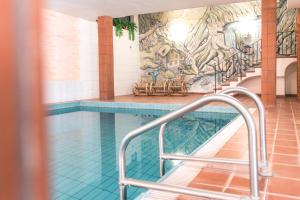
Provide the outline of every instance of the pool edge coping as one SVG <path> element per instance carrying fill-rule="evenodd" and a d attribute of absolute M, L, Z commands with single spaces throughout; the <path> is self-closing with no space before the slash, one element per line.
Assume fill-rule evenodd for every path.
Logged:
<path fill-rule="evenodd" d="M 79 107 L 100 108 L 112 108 L 116 109 L 120 108 L 125 109 L 142 109 L 161 110 L 172 111 L 177 109 L 187 104 L 176 104 L 170 103 L 172 104 L 156 103 L 147 103 L 125 102 L 114 102 L 94 101 L 84 100 L 82 101 L 78 101 L 68 102 L 62 103 L 48 104 L 45 105 L 47 113 L 48 112 L 63 109 Z M 227 106 L 222 106 L 208 105 L 204 107 L 196 110 L 196 112 L 204 112 L 225 113 L 237 113 L 237 112 L 234 108 Z"/>

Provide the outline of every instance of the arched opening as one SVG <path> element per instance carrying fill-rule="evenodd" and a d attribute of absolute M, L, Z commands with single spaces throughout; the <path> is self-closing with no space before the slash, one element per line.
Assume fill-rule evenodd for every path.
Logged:
<path fill-rule="evenodd" d="M 288 96 L 293 96 L 297 94 L 297 62 L 293 62 L 286 68 L 285 73 L 285 95 Z"/>

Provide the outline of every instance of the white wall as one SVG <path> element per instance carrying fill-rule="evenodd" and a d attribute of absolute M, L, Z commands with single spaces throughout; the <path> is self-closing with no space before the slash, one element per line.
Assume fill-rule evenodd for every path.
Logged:
<path fill-rule="evenodd" d="M 297 63 L 292 63 L 287 67 L 285 75 L 285 94 L 293 95 L 297 94 Z"/>
<path fill-rule="evenodd" d="M 139 81 L 142 73 L 140 69 L 139 45 L 139 37 L 137 32 L 134 42 L 128 39 L 128 31 L 124 30 L 123 36 L 119 38 L 114 35 L 113 41 L 114 53 L 114 82 L 115 96 L 132 94 L 132 89 L 134 83 Z"/>
<path fill-rule="evenodd" d="M 70 16 L 50 10 L 43 10 L 44 30 L 42 49 L 44 55 L 45 73 L 44 77 L 45 93 L 44 99 L 45 103 L 52 103 L 70 101 L 81 99 L 87 99 L 96 98 L 99 96 L 98 75 L 98 46 L 97 23 Z"/>
<path fill-rule="evenodd" d="M 98 44 L 98 32 L 97 23 L 70 16 L 50 10 L 44 9 L 44 35 L 42 49 L 43 49 L 45 68 L 45 103 L 53 103 L 77 100 L 99 98 L 99 79 Z M 124 29 L 124 34 L 120 39 L 114 35 L 113 41 L 114 47 L 114 76 L 115 95 L 125 95 L 132 94 L 132 87 L 134 83 L 139 81 L 141 75 L 139 55 L 139 46 L 138 33 L 136 33 L 136 37 L 134 41 L 128 40 L 128 31 Z"/>
<path fill-rule="evenodd" d="M 287 82 L 289 85 L 289 82 L 292 81 L 290 84 L 292 84 L 293 80 L 290 80 L 285 77 L 286 74 L 285 73 L 288 66 L 293 63 L 297 61 L 297 59 L 295 58 L 277 58 L 277 64 L 276 73 L 277 77 L 276 88 L 277 86 L 276 93 L 278 95 L 285 95 L 286 93 L 286 89 L 285 91 L 286 86 L 285 86 Z M 296 88 L 296 85 L 295 86 Z"/>
<path fill-rule="evenodd" d="M 82 83 L 81 92 L 79 96 L 80 99 L 99 98 L 99 71 L 98 48 L 98 26 L 96 22 L 92 22 L 84 20 L 80 20 L 80 73 L 81 77 L 80 79 Z"/>
<path fill-rule="evenodd" d="M 288 67 L 292 65 L 296 62 L 296 58 L 277 58 L 276 71 L 276 95 L 282 96 L 286 94 L 287 91 L 292 93 L 290 94 L 296 94 L 295 90 L 297 89 L 297 84 L 296 79 L 297 79 L 296 75 L 297 71 L 293 70 L 289 71 L 291 72 L 288 77 L 286 75 L 286 71 Z M 252 91 L 258 94 L 261 94 L 261 78 L 260 76 L 256 76 L 245 80 L 238 85 L 249 88 Z"/>

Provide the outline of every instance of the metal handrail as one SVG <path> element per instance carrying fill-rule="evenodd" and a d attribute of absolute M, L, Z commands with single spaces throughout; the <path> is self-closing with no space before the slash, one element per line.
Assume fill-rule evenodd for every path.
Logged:
<path fill-rule="evenodd" d="M 296 34 L 295 30 L 291 30 L 293 31 L 289 31 L 277 32 L 276 37 L 277 42 L 276 47 L 276 51 L 277 55 L 286 56 L 293 56 L 297 55 L 296 38 Z"/>
<path fill-rule="evenodd" d="M 269 165 L 267 157 L 266 137 L 266 126 L 265 113 L 265 109 L 263 104 L 261 100 L 257 95 L 246 88 L 238 86 L 236 87 L 231 87 L 221 91 L 217 94 L 223 94 L 238 93 L 246 95 L 254 101 L 257 107 L 259 114 L 259 123 L 260 143 L 260 149 L 261 159 L 260 166 L 261 170 L 260 174 L 263 176 L 267 177 L 272 175 L 270 171 L 269 170 Z"/>
<path fill-rule="evenodd" d="M 219 92 L 218 94 L 222 94 L 239 93 L 246 95 L 249 97 L 255 102 L 259 112 L 259 122 L 260 144 L 261 148 L 260 150 L 261 156 L 261 160 L 259 164 L 261 170 L 259 174 L 265 177 L 269 177 L 273 175 L 272 174 L 269 169 L 269 164 L 267 158 L 266 137 L 265 114 L 265 109 L 263 104 L 259 97 L 254 93 L 247 89 L 243 87 L 231 87 Z M 244 160 L 232 159 L 231 160 L 227 159 L 226 160 L 218 158 L 206 158 L 190 156 L 186 156 L 172 155 L 164 153 L 164 136 L 165 130 L 167 123 L 161 125 L 159 132 L 159 156 L 160 172 L 160 176 L 163 176 L 165 173 L 165 160 L 184 160 L 204 162 L 215 162 L 229 164 L 227 163 L 243 165 L 247 165 L 249 162 Z"/>
<path fill-rule="evenodd" d="M 164 184 L 155 182 L 143 181 L 132 179 L 126 177 L 126 150 L 128 145 L 132 139 L 145 132 L 158 126 L 179 118 L 186 114 L 194 111 L 212 102 L 221 102 L 226 103 L 237 109 L 239 113 L 243 116 L 247 126 L 249 143 L 248 141 L 249 155 L 249 167 L 251 200 L 259 200 L 258 166 L 256 133 L 256 129 L 253 117 L 245 107 L 238 101 L 232 97 L 222 94 L 217 94 L 219 95 L 206 96 L 199 99 L 153 121 L 128 133 L 122 141 L 119 152 L 119 180 L 120 200 L 127 200 L 127 186 L 133 186 L 162 191 L 204 197 L 227 200 L 240 199 L 250 199 L 246 197 L 231 194 L 227 194 L 220 192 L 214 192 L 206 190 L 198 190 L 185 187 L 180 187 L 168 184 Z"/>

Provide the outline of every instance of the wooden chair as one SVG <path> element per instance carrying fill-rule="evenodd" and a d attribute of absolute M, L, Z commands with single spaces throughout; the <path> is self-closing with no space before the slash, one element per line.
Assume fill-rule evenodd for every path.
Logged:
<path fill-rule="evenodd" d="M 171 90 L 170 92 L 168 85 L 169 87 L 169 80 L 167 79 L 157 78 L 159 79 L 155 81 L 157 82 L 152 82 L 150 85 L 150 95 L 170 95 Z"/>
<path fill-rule="evenodd" d="M 184 80 L 184 76 L 178 76 L 169 83 L 169 89 L 167 90 L 171 91 L 171 95 L 182 94 L 180 95 L 186 96 L 188 93 L 188 91 L 186 83 Z"/>
<path fill-rule="evenodd" d="M 150 76 L 142 76 L 140 81 L 139 83 L 135 83 L 133 87 L 132 91 L 135 96 L 144 95 L 150 95 L 150 86 L 152 81 Z"/>

